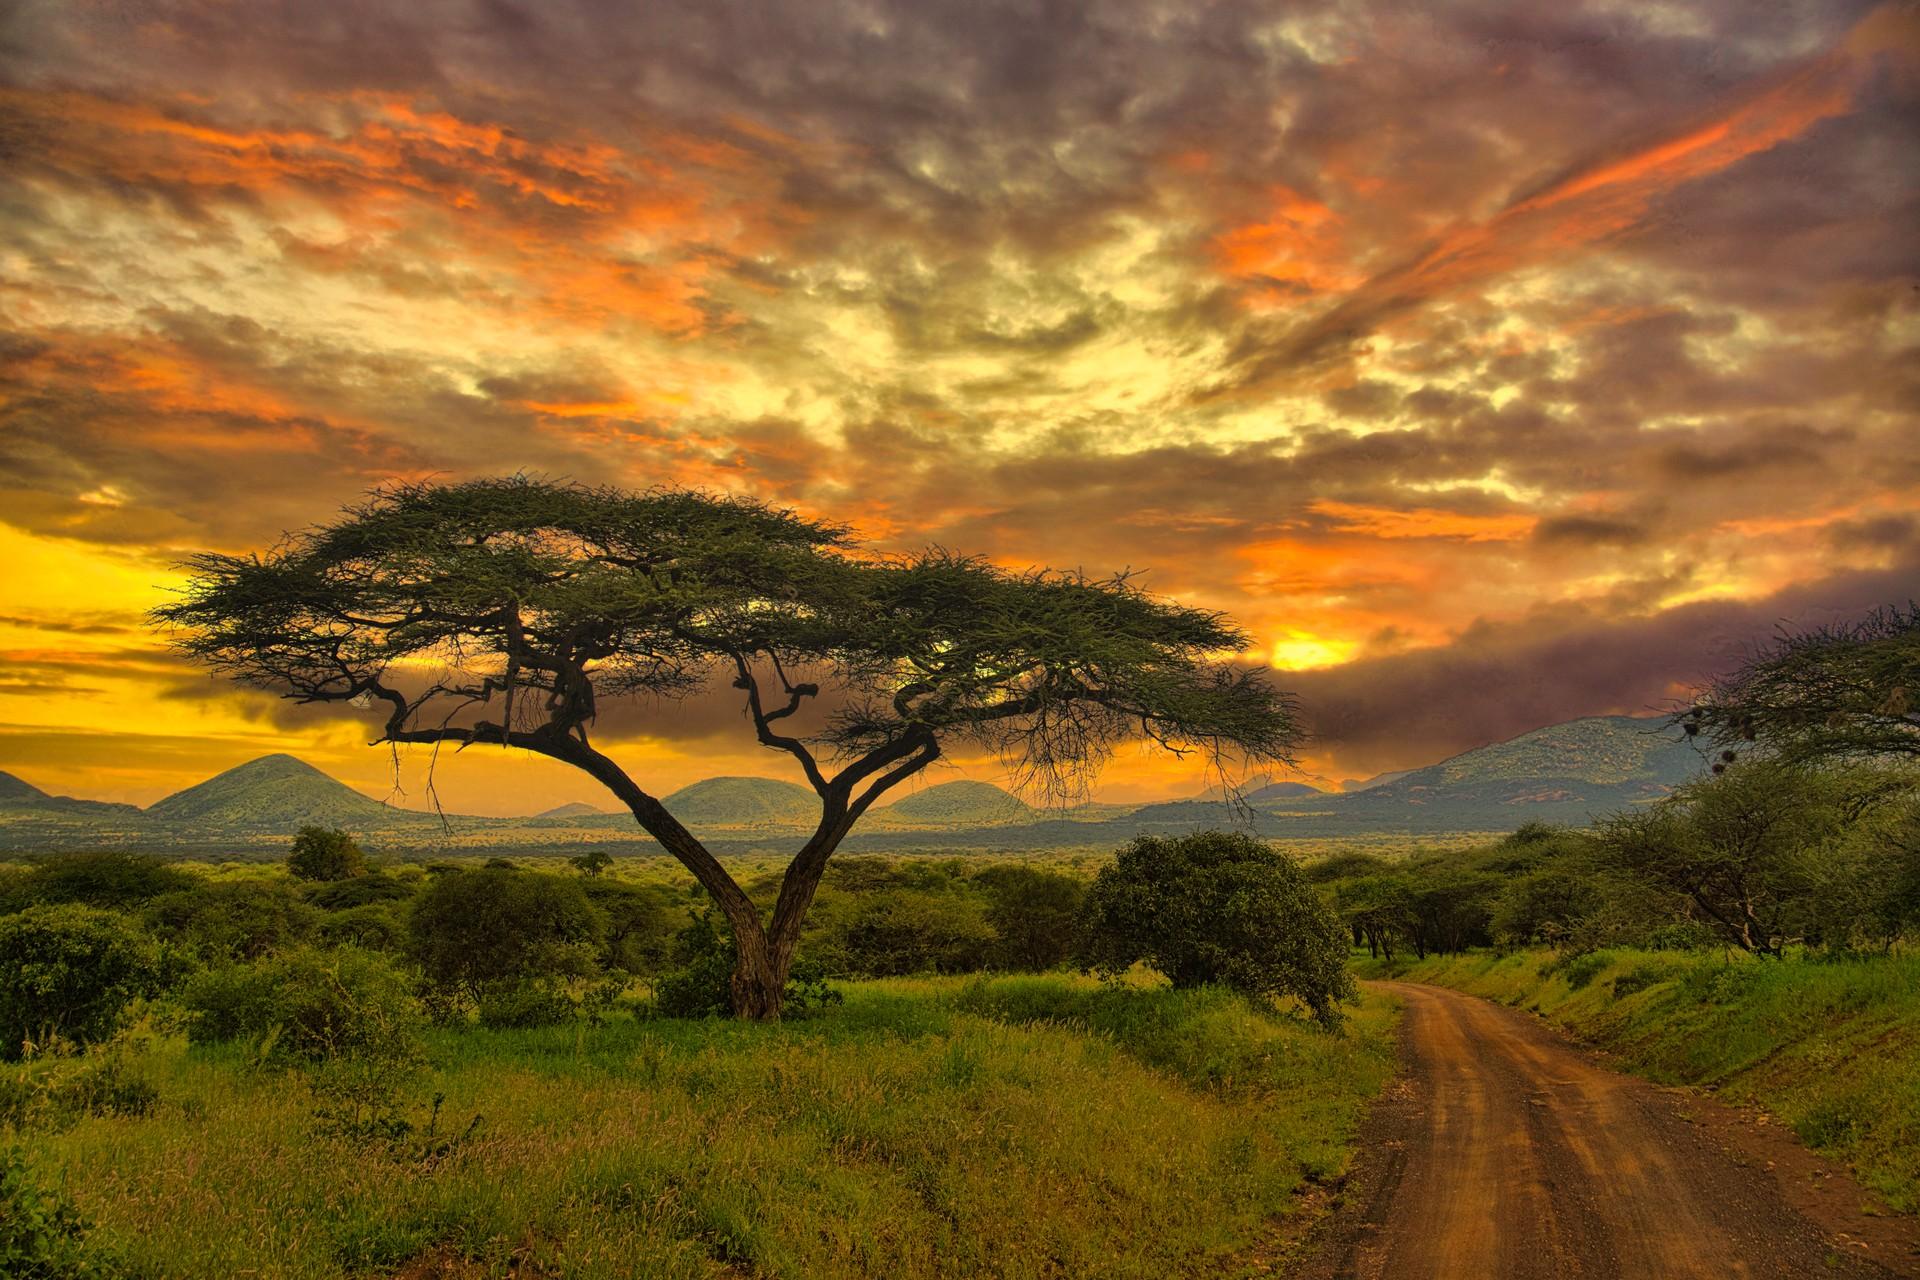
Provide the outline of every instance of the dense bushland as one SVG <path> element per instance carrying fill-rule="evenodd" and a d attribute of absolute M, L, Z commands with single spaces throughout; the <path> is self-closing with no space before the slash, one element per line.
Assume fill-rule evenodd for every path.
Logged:
<path fill-rule="evenodd" d="M 1727 947 L 1775 958 L 1796 947 L 1832 954 L 1884 951 L 1920 933 L 1920 773 L 1881 764 L 1795 765 L 1758 757 L 1736 762 L 1643 808 L 1623 812 L 1582 831 L 1529 825 L 1486 849 L 1396 862 L 1361 855 L 1330 859 L 1309 869 L 1349 929 L 1353 943 L 1379 959 L 1456 954 L 1473 947 L 1547 946 L 1574 953 L 1612 946 L 1663 948 Z"/>

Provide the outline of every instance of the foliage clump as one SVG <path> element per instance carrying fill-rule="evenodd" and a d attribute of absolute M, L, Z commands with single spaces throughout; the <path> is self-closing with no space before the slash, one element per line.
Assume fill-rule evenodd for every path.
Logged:
<path fill-rule="evenodd" d="M 1716 773 L 1748 751 L 1747 743 L 1792 763 L 1861 761 L 1879 758 L 1920 758 L 1920 604 L 1882 608 L 1854 621 L 1781 634 L 1729 674 L 1705 687 L 1693 706 L 1674 718 L 1687 733 L 1722 748 Z"/>
<path fill-rule="evenodd" d="M 385 956 L 350 948 L 327 950 L 298 948 L 252 964 L 236 964 L 205 971 L 190 980 L 180 995 L 189 1039 L 196 1043 L 241 1040 L 251 1043 L 262 1060 L 313 1063 L 346 1057 L 394 1065 L 411 1063 L 419 1056 L 423 1015 L 407 975 Z"/>
<path fill-rule="evenodd" d="M 295 837 L 287 859 L 288 870 L 297 879 L 314 882 L 342 881 L 364 874 L 367 870 L 364 852 L 354 837 L 345 830 L 314 825 L 301 826 Z"/>
<path fill-rule="evenodd" d="M 1293 997 L 1325 1025 L 1338 1022 L 1337 1003 L 1355 998 L 1353 982 L 1345 969 L 1345 932 L 1290 858 L 1244 833 L 1208 831 L 1178 838 L 1140 837 L 1121 850 L 1113 865 L 1103 869 L 1086 895 L 1079 956 L 1086 966 L 1114 976 L 1142 960 L 1167 977 L 1177 989 L 1215 982 L 1259 998 Z"/>
<path fill-rule="evenodd" d="M 546 982 L 587 977 L 596 973 L 607 926 L 579 880 L 524 870 L 506 864 L 452 872 L 435 877 L 413 904 L 409 920 L 409 950 L 430 988 L 444 998 L 479 1003 L 498 988 L 529 982 Z"/>
<path fill-rule="evenodd" d="M 11 1060 L 64 1043 L 83 1044 L 104 1040 L 120 1028 L 132 1002 L 162 991 L 175 973 L 176 962 L 124 916 L 75 903 L 55 906 L 36 906 L 0 918 L 0 1059 Z"/>

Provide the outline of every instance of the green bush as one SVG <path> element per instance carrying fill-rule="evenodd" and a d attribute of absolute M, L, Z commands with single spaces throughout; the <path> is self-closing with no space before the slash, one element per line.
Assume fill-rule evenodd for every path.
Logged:
<path fill-rule="evenodd" d="M 1636 965 L 1614 979 L 1611 988 L 1614 998 L 1621 998 L 1674 979 L 1681 973 L 1683 967 L 1659 961 L 1647 961 Z"/>
<path fill-rule="evenodd" d="M 376 902 L 342 911 L 330 912 L 320 920 L 317 931 L 318 939 L 327 946 L 350 946 L 397 955 L 405 952 L 409 944 L 409 933 L 405 918 L 394 904 Z"/>
<path fill-rule="evenodd" d="M 196 975 L 181 994 L 189 1040 L 198 1043 L 241 1039 L 258 1043 L 262 1058 L 319 1061 L 343 1056 L 401 1063 L 417 1058 L 423 1015 L 404 974 L 384 955 L 347 948 L 325 951 L 303 948 L 275 955 L 257 963 L 231 965 Z"/>
<path fill-rule="evenodd" d="M 1560 968 L 1561 974 L 1571 990 L 1579 990 L 1584 988 L 1613 962 L 1614 957 L 1607 951 L 1596 951 L 1569 957 Z"/>
<path fill-rule="evenodd" d="M 529 981 L 520 983 L 496 985 L 488 988 L 478 1001 L 478 1019 L 481 1025 L 491 1028 L 525 1028 L 560 1025 L 573 1021 L 577 1008 L 564 989 L 547 982 Z"/>
<path fill-rule="evenodd" d="M 379 872 L 370 873 L 312 886 L 308 893 L 308 901 L 321 910 L 332 912 L 343 911 L 376 903 L 403 901 L 413 897 L 414 887 L 399 878 Z"/>
<path fill-rule="evenodd" d="M 660 1016 L 679 1018 L 725 1017 L 731 1014 L 730 982 L 736 959 L 733 935 L 708 912 L 704 912 L 690 920 L 676 937 L 672 957 L 673 967 L 654 983 L 653 1011 Z M 790 1018 L 843 1002 L 842 994 L 829 986 L 822 966 L 801 957 L 792 965 L 783 997 L 782 1016 Z"/>
<path fill-rule="evenodd" d="M 157 935 L 178 941 L 209 960 L 252 959 L 311 938 L 318 920 L 317 913 L 287 888 L 277 883 L 246 880 L 205 884 L 155 899 L 143 912 L 143 922 Z"/>
<path fill-rule="evenodd" d="M 1289 996 L 1302 1002 L 1324 1026 L 1338 1023 L 1337 1002 L 1355 997 L 1353 981 L 1346 971 L 1347 932 L 1305 879 L 1292 859 L 1244 833 L 1209 831 L 1176 838 L 1140 837 L 1120 851 L 1114 863 L 1102 870 L 1087 895 L 1081 930 L 1081 957 L 1086 966 L 1116 976 L 1142 960 L 1167 976 L 1178 989 L 1216 982 L 1260 999 Z"/>
<path fill-rule="evenodd" d="M 582 886 L 588 899 L 606 923 L 600 961 L 605 968 L 632 974 L 656 974 L 667 962 L 676 934 L 686 921 L 686 911 L 663 886 L 627 884 L 602 878 L 585 880 Z"/>
<path fill-rule="evenodd" d="M 926 972 L 953 973 L 981 970 L 997 937 L 987 918 L 987 904 L 969 892 L 935 892 L 899 887 L 861 893 L 822 940 L 823 948 L 836 954 L 837 968 L 851 975 L 878 977 Z"/>
<path fill-rule="evenodd" d="M 80 905 L 36 906 L 0 919 L 0 1059 L 18 1059 L 30 1046 L 44 1047 L 62 1040 L 83 1044 L 105 1039 L 117 1030 L 134 1000 L 158 993 L 173 975 L 171 959 L 121 915 Z"/>
<path fill-rule="evenodd" d="M 605 923 L 577 879 L 540 874 L 504 864 L 438 874 L 415 901 L 409 919 L 410 952 L 439 995 L 478 1002 L 492 985 L 593 975 L 605 934 Z"/>
<path fill-rule="evenodd" d="M 37 1185 L 22 1152 L 12 1147 L 0 1149 L 0 1275 L 13 1280 L 104 1280 L 124 1274 L 111 1258 L 89 1250 L 85 1240 L 90 1224 L 62 1197 Z"/>
<path fill-rule="evenodd" d="M 101 908 L 129 909 L 166 894 L 192 889 L 202 882 L 194 875 L 150 856 L 108 851 L 53 855 L 36 861 L 16 890 L 28 901 L 49 904 L 74 903 Z"/>
<path fill-rule="evenodd" d="M 364 874 L 366 870 L 365 855 L 353 836 L 344 830 L 308 824 L 300 828 L 293 842 L 286 864 L 290 873 L 298 879 L 319 882 L 341 881 Z"/>
<path fill-rule="evenodd" d="M 989 901 L 985 916 L 995 938 L 988 948 L 988 960 L 998 969 L 1044 971 L 1064 965 L 1071 956 L 1075 930 L 1088 886 L 1079 878 L 1051 871 L 1015 865 L 990 867 L 973 876 L 974 882 L 986 891 Z"/>

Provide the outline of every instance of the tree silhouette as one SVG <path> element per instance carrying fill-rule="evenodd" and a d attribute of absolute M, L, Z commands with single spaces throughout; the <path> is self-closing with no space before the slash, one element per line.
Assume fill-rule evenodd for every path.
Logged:
<path fill-rule="evenodd" d="M 1920 607 L 1911 604 L 1878 609 L 1856 622 L 1783 633 L 1734 671 L 1704 688 L 1693 706 L 1673 718 L 1687 734 L 1722 748 L 1716 774 L 1737 758 L 1745 741 L 1761 744 L 1783 759 L 1804 763 L 1880 756 L 1920 757 Z"/>
<path fill-rule="evenodd" d="M 996 751 L 1025 786 L 1060 796 L 1081 787 L 1120 742 L 1140 737 L 1170 750 L 1252 763 L 1289 762 L 1296 735 L 1292 703 L 1256 670 L 1236 668 L 1221 657 L 1245 649 L 1246 637 L 1224 617 L 1148 596 L 1128 578 L 1014 570 L 936 549 L 910 556 L 874 555 L 857 546 L 847 529 L 747 500 L 668 490 L 636 494 L 514 477 L 452 485 L 400 484 L 259 556 L 198 555 L 181 601 L 156 611 L 184 653 L 237 680 L 302 702 L 384 707 L 381 743 L 517 747 L 584 769 L 629 807 L 639 825 L 693 873 L 726 917 L 737 945 L 732 1007 L 742 1017 L 775 1018 L 799 933 L 829 856 L 879 797 L 960 743 Z M 594 730 L 603 702 L 684 698 L 721 682 L 737 690 L 757 741 L 793 760 L 821 801 L 818 825 L 793 856 L 767 921 L 705 845 L 595 743 Z"/>

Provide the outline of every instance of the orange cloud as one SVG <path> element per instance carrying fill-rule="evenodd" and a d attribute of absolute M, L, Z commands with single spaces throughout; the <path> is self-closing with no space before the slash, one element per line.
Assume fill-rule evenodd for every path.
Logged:
<path fill-rule="evenodd" d="M 1866 18 L 1834 48 L 1765 79 L 1723 105 L 1713 118 L 1694 122 L 1668 136 L 1637 144 L 1583 165 L 1514 200 L 1490 219 L 1453 228 L 1404 264 L 1370 278 L 1256 364 L 1255 372 L 1233 386 L 1238 395 L 1262 389 L 1326 352 L 1366 335 L 1410 308 L 1466 290 L 1535 263 L 1559 258 L 1635 228 L 1660 196 L 1800 136 L 1817 123 L 1850 111 L 1858 90 L 1885 54 L 1913 61 L 1912 22 L 1887 7 Z"/>
<path fill-rule="evenodd" d="M 801 216 L 781 208 L 771 184 L 778 155 L 754 157 L 733 140 L 641 128 L 631 148 L 594 140 L 532 140 L 495 121 L 465 119 L 400 96 L 360 94 L 307 102 L 311 114 L 342 121 L 337 128 L 227 128 L 187 118 L 179 112 L 77 92 L 0 89 L 0 112 L 18 116 L 39 140 L 31 153 L 42 172 L 159 191 L 207 203 L 250 197 L 287 216 L 316 205 L 337 215 L 349 233 L 334 245 L 289 242 L 292 251 L 337 270 L 364 263 L 370 275 L 387 268 L 392 245 L 405 254 L 431 242 L 435 260 L 453 260 L 469 271 L 504 275 L 518 306 L 582 329 L 632 321 L 678 336 L 700 333 L 715 319 L 707 288 L 715 253 L 764 254 Z"/>
<path fill-rule="evenodd" d="M 1389 539 L 1443 539 L 1473 542 L 1507 542 L 1521 540 L 1531 533 L 1538 519 L 1528 514 L 1473 515 L 1430 508 L 1398 509 L 1377 508 L 1323 500 L 1312 503 L 1310 510 L 1337 520 L 1336 531 Z"/>

